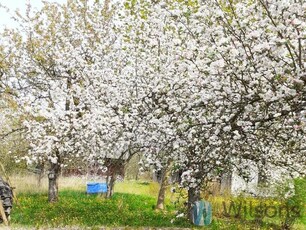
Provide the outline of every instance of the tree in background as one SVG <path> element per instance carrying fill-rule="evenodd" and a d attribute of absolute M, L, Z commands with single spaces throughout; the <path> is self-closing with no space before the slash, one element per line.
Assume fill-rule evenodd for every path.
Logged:
<path fill-rule="evenodd" d="M 20 90 L 22 86 L 20 84 L 20 79 L 16 78 L 12 79 L 8 77 L 7 73 L 10 68 L 11 55 L 14 51 L 8 48 L 4 42 L 1 42 L 0 47 L 0 127 L 0 150 L 1 162 L 7 173 L 10 174 L 14 169 L 19 168 L 15 161 L 16 160 L 14 156 L 18 156 L 20 157 L 24 155 L 28 146 L 25 140 L 23 132 L 22 122 L 24 121 L 25 117 L 24 113 L 19 109 L 18 98 L 18 90 Z"/>

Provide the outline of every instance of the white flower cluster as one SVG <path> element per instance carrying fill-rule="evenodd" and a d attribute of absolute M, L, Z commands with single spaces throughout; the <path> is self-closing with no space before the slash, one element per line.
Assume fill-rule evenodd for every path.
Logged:
<path fill-rule="evenodd" d="M 305 43 L 306 29 L 305 14 L 306 4 L 301 1 L 286 0 L 222 2 L 216 1 L 195 1 L 194 5 L 184 1 L 158 1 L 153 4 L 149 1 L 136 1 L 133 5 L 122 2 L 112 4 L 113 9 L 108 17 L 101 13 L 102 4 L 98 2 L 85 7 L 83 1 L 77 0 L 63 6 L 46 2 L 47 7 L 25 22 L 25 31 L 12 30 L 5 33 L 4 40 L 11 41 L 7 50 L 14 50 L 14 55 L 8 54 L 12 68 L 5 74 L 22 80 L 26 86 L 20 93 L 26 95 L 21 101 L 30 119 L 25 123 L 31 148 L 25 159 L 30 162 L 41 158 L 56 163 L 75 158 L 90 160 L 113 158 L 129 159 L 131 155 L 140 152 L 144 154 L 143 168 L 153 166 L 158 170 L 164 167 L 165 162 L 172 161 L 182 170 L 182 185 L 195 189 L 207 179 L 217 176 L 247 160 L 275 165 L 305 174 L 305 85 L 306 80 Z"/>

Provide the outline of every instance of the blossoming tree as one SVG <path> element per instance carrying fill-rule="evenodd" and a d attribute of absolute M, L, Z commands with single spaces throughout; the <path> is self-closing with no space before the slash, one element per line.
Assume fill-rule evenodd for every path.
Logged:
<path fill-rule="evenodd" d="M 114 158 L 128 160 L 134 153 L 143 152 L 147 162 L 159 169 L 171 162 L 183 171 L 181 185 L 188 189 L 189 210 L 199 197 L 199 190 L 203 184 L 227 171 L 237 169 L 242 175 L 250 161 L 265 172 L 272 166 L 284 168 L 294 175 L 305 173 L 305 73 L 305 22 L 304 17 L 305 3 L 285 0 L 253 1 L 144 1 L 140 2 L 127 0 L 119 6 L 80 1 L 70 1 L 64 6 L 46 3 L 42 10 L 31 15 L 30 11 L 22 20 L 24 32 L 12 31 L 6 33 L 6 37 L 14 41 L 10 44 L 15 50 L 12 61 L 11 76 L 25 77 L 24 83 L 29 89 L 23 105 L 36 118 L 27 124 L 31 149 L 27 157 L 29 161 L 50 161 L 50 201 L 56 201 L 56 182 L 61 165 L 76 157 L 88 160 Z M 115 175 L 111 175 L 113 184 Z"/>

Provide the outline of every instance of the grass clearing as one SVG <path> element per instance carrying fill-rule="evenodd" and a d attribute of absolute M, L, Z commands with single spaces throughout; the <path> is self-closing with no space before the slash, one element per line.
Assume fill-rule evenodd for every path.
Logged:
<path fill-rule="evenodd" d="M 14 206 L 12 214 L 12 226 L 17 228 L 22 227 L 47 228 L 69 226 L 79 226 L 81 229 L 87 227 L 100 229 L 101 226 L 112 227 L 120 227 L 124 226 L 131 229 L 137 228 L 141 229 L 145 227 L 158 228 L 162 227 L 179 228 L 208 229 L 230 229 L 234 230 L 257 229 L 279 229 L 278 225 L 280 221 L 276 218 L 265 218 L 263 224 L 251 218 L 231 217 L 224 217 L 222 213 L 223 209 L 222 202 L 233 200 L 237 202 L 242 198 L 224 197 L 209 197 L 208 200 L 213 204 L 213 222 L 209 227 L 205 228 L 194 227 L 184 218 L 175 218 L 177 214 L 176 209 L 181 208 L 175 206 L 173 195 L 167 190 L 166 207 L 164 211 L 154 211 L 159 187 L 158 183 L 151 183 L 143 181 L 129 181 L 117 183 L 115 187 L 115 193 L 112 199 L 106 199 L 102 196 L 96 195 L 86 195 L 86 177 L 80 177 L 60 178 L 59 184 L 60 190 L 60 201 L 54 205 L 47 202 L 47 180 L 44 179 L 40 188 L 37 187 L 37 178 L 33 176 L 22 178 L 22 176 L 14 176 L 11 179 L 16 189 L 19 204 Z M 306 216 L 305 212 L 295 225 L 294 229 L 302 230 L 306 229 Z M 305 182 L 301 181 L 298 192 L 302 194 L 300 202 L 306 204 L 305 191 Z M 246 198 L 246 201 L 259 202 L 259 200 L 254 198 Z M 182 206 L 183 200 L 180 201 Z"/>
<path fill-rule="evenodd" d="M 46 226 L 50 227 L 65 226 L 130 226 L 141 227 L 145 226 L 152 227 L 171 227 L 175 226 L 186 227 L 190 227 L 190 224 L 184 219 L 176 219 L 174 223 L 170 223 L 175 214 L 174 207 L 168 206 L 166 210 L 162 212 L 154 210 L 156 200 L 151 196 L 117 193 L 110 199 L 106 199 L 98 195 L 86 195 L 84 192 L 68 190 L 64 190 L 60 192 L 60 201 L 55 204 L 51 204 L 47 203 L 47 194 L 43 193 L 32 194 L 24 193 L 19 194 L 19 205 L 15 206 L 12 216 L 12 222 L 19 225 L 26 226 L 33 226 L 37 227 Z"/>

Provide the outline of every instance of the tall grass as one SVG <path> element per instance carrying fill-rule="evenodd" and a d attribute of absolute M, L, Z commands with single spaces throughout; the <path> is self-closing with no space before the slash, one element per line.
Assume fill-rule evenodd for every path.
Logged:
<path fill-rule="evenodd" d="M 38 182 L 38 178 L 39 177 L 34 174 L 27 174 L 23 175 L 15 174 L 10 177 L 10 178 L 12 185 L 15 189 L 16 194 L 21 193 L 34 193 L 47 192 L 48 190 L 48 181 L 47 177 L 43 177 L 40 184 Z M 62 189 L 83 190 L 85 191 L 86 187 L 86 181 L 87 181 L 86 177 L 60 177 L 59 180 L 59 189 L 62 190 Z"/>
<path fill-rule="evenodd" d="M 15 189 L 16 194 L 21 193 L 42 193 L 48 191 L 48 180 L 46 176 L 42 179 L 40 185 L 38 182 L 38 177 L 34 174 L 28 174 L 22 175 L 14 174 L 10 178 L 12 185 Z M 115 192 L 124 193 L 135 194 L 140 195 L 145 194 L 152 197 L 157 197 L 159 189 L 159 184 L 156 182 L 151 182 L 131 180 L 124 182 L 116 182 L 115 187 Z M 65 190 L 86 191 L 86 183 L 88 182 L 88 178 L 85 176 L 76 177 L 78 176 L 62 177 L 62 175 L 59 179 L 59 190 Z"/>

